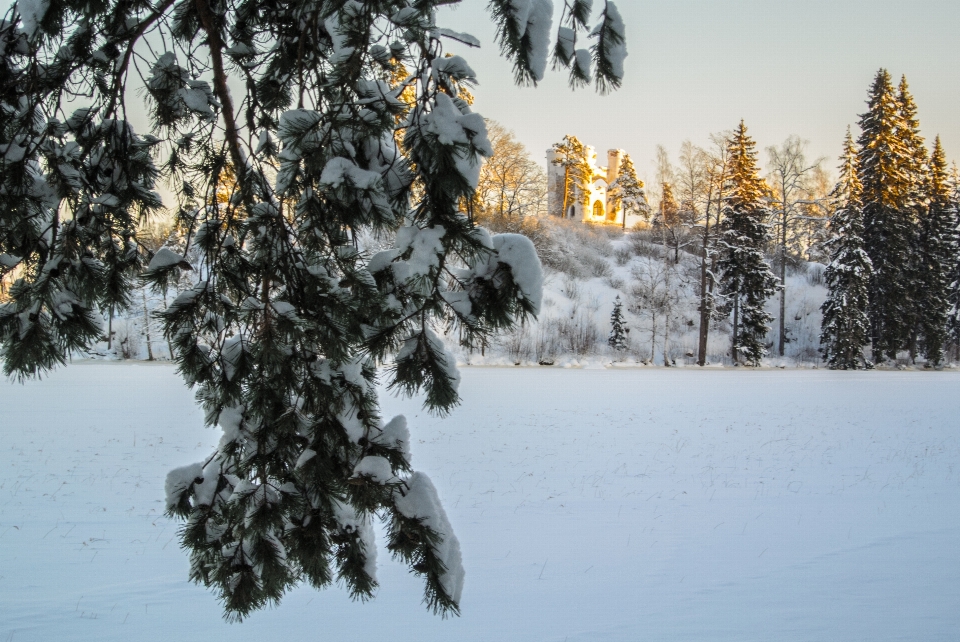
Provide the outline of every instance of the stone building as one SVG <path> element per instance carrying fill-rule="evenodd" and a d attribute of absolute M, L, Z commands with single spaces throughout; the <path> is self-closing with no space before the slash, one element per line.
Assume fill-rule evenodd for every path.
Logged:
<path fill-rule="evenodd" d="M 589 193 L 583 198 L 568 199 L 566 212 L 563 211 L 564 178 L 564 168 L 553 163 L 557 153 L 552 149 L 547 150 L 548 204 L 548 213 L 551 215 L 582 222 L 624 225 L 624 211 L 622 207 L 614 207 L 608 191 L 613 182 L 617 179 L 625 152 L 619 148 L 607 151 L 607 166 L 603 167 L 597 164 L 597 151 L 592 147 L 586 146 L 590 166 L 593 171 L 592 179 L 588 185 Z M 641 216 L 631 213 L 627 216 L 626 227 L 631 227 L 636 223 L 643 220 Z"/>

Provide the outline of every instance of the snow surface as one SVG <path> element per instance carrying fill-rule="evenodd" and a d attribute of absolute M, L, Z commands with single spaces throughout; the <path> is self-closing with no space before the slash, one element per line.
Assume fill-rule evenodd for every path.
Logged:
<path fill-rule="evenodd" d="M 417 401 L 383 396 L 384 416 L 406 415 L 417 468 L 430 476 L 459 540 L 466 572 L 460 618 L 441 620 L 422 608 L 422 583 L 381 549 L 377 558 L 378 596 L 367 604 L 351 603 L 343 590 L 296 589 L 275 609 L 265 610 L 239 625 L 225 624 L 214 595 L 187 582 L 188 563 L 176 540 L 177 523 L 163 517 L 166 473 L 202 460 L 218 442 L 219 430 L 201 428 L 202 416 L 171 366 L 80 362 L 26 385 L 0 384 L 0 508 L 0 641 L 204 640 L 393 640 L 400 642 L 716 640 L 745 641 L 956 640 L 960 624 L 960 403 L 958 372 L 891 372 L 839 373 L 822 370 L 463 368 L 463 405 L 445 420 L 428 416 Z"/>

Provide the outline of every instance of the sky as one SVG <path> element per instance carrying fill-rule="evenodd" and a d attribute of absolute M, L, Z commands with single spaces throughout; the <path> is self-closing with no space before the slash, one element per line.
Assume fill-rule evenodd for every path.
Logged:
<path fill-rule="evenodd" d="M 848 124 L 856 137 L 858 116 L 864 111 L 867 92 L 879 68 L 887 68 L 896 83 L 904 73 L 918 105 L 922 133 L 930 144 L 939 133 L 949 159 L 960 160 L 960 1 L 956 0 L 621 0 L 617 3 L 627 27 L 628 55 L 622 89 L 608 96 L 599 96 L 592 88 L 570 91 L 564 72 L 549 72 L 537 88 L 513 86 L 510 64 L 499 56 L 485 0 L 464 0 L 460 6 L 440 10 L 438 25 L 475 35 L 484 44 L 480 51 L 452 43 L 446 48 L 465 57 L 478 75 L 475 110 L 514 131 L 536 160 L 545 164 L 544 151 L 568 133 L 603 152 L 611 148 L 624 148 L 633 158 L 642 177 L 652 178 L 656 144 L 664 145 L 674 162 L 683 140 L 706 146 L 709 134 L 734 128 L 743 118 L 759 149 L 761 162 L 767 162 L 765 149 L 795 134 L 809 142 L 808 158 L 825 157 L 825 167 L 834 171 Z M 554 0 L 557 21 L 562 0 Z M 597 11 L 603 0 L 594 0 Z"/>

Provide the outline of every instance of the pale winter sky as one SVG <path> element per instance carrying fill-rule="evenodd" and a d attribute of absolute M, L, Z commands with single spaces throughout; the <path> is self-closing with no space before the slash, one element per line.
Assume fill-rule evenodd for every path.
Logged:
<path fill-rule="evenodd" d="M 929 143 L 939 133 L 949 159 L 960 160 L 960 0 L 618 0 L 627 28 L 628 54 L 623 88 L 602 98 L 592 90 L 569 91 L 564 73 L 550 72 L 538 88 L 515 88 L 509 64 L 499 57 L 485 0 L 466 0 L 458 7 L 440 11 L 439 25 L 474 34 L 485 44 L 481 51 L 451 44 L 447 49 L 463 55 L 479 75 L 476 110 L 513 130 L 537 160 L 544 164 L 544 150 L 568 133 L 597 148 L 604 159 L 607 148 L 622 147 L 634 158 L 639 172 L 652 179 L 655 145 L 664 144 L 674 162 L 682 140 L 706 145 L 709 133 L 734 128 L 743 117 L 766 163 L 766 149 L 794 133 L 809 141 L 809 157 L 827 156 L 826 165 L 833 172 L 848 123 L 857 135 L 856 121 L 864 110 L 868 89 L 879 67 L 887 68 L 896 83 L 904 73 L 918 104 L 922 133 Z M 562 0 L 554 0 L 558 19 Z M 603 0 L 594 0 L 597 11 Z"/>

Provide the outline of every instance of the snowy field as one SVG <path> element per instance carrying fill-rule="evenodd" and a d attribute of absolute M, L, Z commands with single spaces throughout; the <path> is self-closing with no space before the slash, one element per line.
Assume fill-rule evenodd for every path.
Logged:
<path fill-rule="evenodd" d="M 0 642 L 71 640 L 257 640 L 569 642 L 665 640 L 956 641 L 960 634 L 960 373 L 621 369 L 595 370 L 466 368 L 462 372 L 465 404 L 444 421 L 427 416 L 416 402 L 384 397 L 386 413 L 407 413 L 413 438 L 414 466 L 431 474 L 460 539 L 467 575 L 460 618 L 442 621 L 421 607 L 421 584 L 381 551 L 379 562 L 380 593 L 372 603 L 354 605 L 341 590 L 297 589 L 276 609 L 258 613 L 242 624 L 225 624 L 213 595 L 187 581 L 187 559 L 178 547 L 175 524 L 162 516 L 163 480 L 168 469 L 202 459 L 218 440 L 214 430 L 203 429 L 191 396 L 169 365 L 79 363 L 24 386 L 0 383 Z"/>

